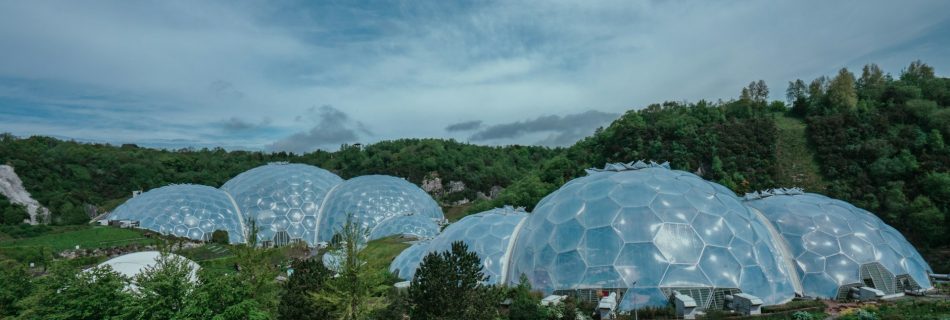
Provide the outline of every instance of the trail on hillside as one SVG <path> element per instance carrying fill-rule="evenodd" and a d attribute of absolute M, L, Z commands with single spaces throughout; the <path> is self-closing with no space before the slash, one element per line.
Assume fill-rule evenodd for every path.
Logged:
<path fill-rule="evenodd" d="M 808 145 L 806 133 L 806 125 L 802 120 L 782 115 L 776 115 L 775 119 L 778 132 L 776 144 L 777 172 L 776 182 L 782 187 L 802 187 L 808 192 L 824 193 L 827 185 L 822 176 L 813 151 Z"/>

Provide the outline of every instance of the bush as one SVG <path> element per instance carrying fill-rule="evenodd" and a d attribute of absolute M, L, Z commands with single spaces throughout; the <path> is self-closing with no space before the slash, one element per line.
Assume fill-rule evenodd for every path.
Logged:
<path fill-rule="evenodd" d="M 225 245 L 229 244 L 229 235 L 227 231 L 223 230 L 215 230 L 212 234 L 211 239 L 211 243 L 213 243 Z"/>

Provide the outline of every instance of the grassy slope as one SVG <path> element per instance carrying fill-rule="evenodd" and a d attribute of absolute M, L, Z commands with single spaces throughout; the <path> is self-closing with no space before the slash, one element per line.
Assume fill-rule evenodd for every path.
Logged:
<path fill-rule="evenodd" d="M 812 150 L 808 144 L 805 131 L 806 125 L 802 120 L 777 114 L 775 118 L 778 131 L 778 137 L 776 143 L 776 150 L 778 175 L 776 181 L 780 186 L 791 187 L 795 186 L 801 187 L 810 192 L 824 193 L 827 185 L 820 173 L 820 169 Z"/>
<path fill-rule="evenodd" d="M 374 240 L 369 242 L 364 250 L 367 258 L 367 263 L 372 270 L 387 271 L 391 262 L 397 255 L 410 246 L 411 245 L 404 240 L 397 236 Z"/>
<path fill-rule="evenodd" d="M 465 217 L 468 210 L 475 202 L 471 202 L 466 204 L 455 206 L 445 206 L 442 208 L 446 218 L 451 224 Z"/>

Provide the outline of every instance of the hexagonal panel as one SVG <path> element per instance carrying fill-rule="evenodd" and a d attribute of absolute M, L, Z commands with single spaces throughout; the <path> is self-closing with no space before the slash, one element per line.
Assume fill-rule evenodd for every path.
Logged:
<path fill-rule="evenodd" d="M 551 234 L 550 242 L 552 247 L 558 252 L 564 252 L 576 249 L 584 234 L 585 228 L 580 223 L 575 220 L 570 220 L 555 226 L 555 228 Z"/>
<path fill-rule="evenodd" d="M 709 245 L 713 245 L 725 247 L 729 245 L 733 237 L 733 233 L 726 224 L 724 218 L 718 216 L 714 216 L 704 213 L 699 213 L 693 221 L 693 225 L 696 226 L 699 236 Z"/>
<path fill-rule="evenodd" d="M 587 262 L 588 266 L 597 266 L 612 265 L 624 243 L 612 227 L 601 227 L 599 228 L 589 229 L 585 232 L 585 236 L 581 247 Z"/>
<path fill-rule="evenodd" d="M 651 204 L 650 207 L 656 215 L 666 222 L 683 223 L 690 223 L 697 213 L 697 210 L 681 195 L 658 194 Z"/>
<path fill-rule="evenodd" d="M 570 251 L 558 254 L 554 268 L 555 270 L 554 279 L 559 287 L 572 287 L 578 284 L 586 271 L 587 267 L 579 253 L 576 251 Z"/>
<path fill-rule="evenodd" d="M 643 207 L 635 207 L 631 208 L 623 208 L 612 224 L 612 226 L 618 230 L 625 242 L 647 242 L 652 241 L 656 233 L 663 223 L 649 208 Z"/>
<path fill-rule="evenodd" d="M 621 185 L 617 188 L 613 189 L 609 194 L 609 198 L 613 199 L 618 204 L 625 207 L 630 207 L 647 206 L 652 202 L 656 195 L 655 189 L 639 184 L 631 184 L 629 185 Z"/>
<path fill-rule="evenodd" d="M 616 217 L 621 208 L 610 198 L 600 198 L 600 199 L 588 201 L 585 207 L 583 214 L 580 218 L 586 228 L 594 228 L 608 226 Z"/>
<path fill-rule="evenodd" d="M 669 262 L 663 254 L 651 243 L 634 243 L 624 245 L 619 256 L 615 263 L 617 269 L 628 285 L 632 285 L 635 280 L 642 286 L 649 286 L 658 285 L 659 281 L 669 265 Z"/>
<path fill-rule="evenodd" d="M 666 223 L 662 225 L 658 231 L 654 242 L 662 254 L 672 263 L 681 263 L 692 264 L 697 262 L 702 251 L 705 245 L 690 225 Z"/>
<path fill-rule="evenodd" d="M 870 243 L 860 238 L 853 234 L 849 234 L 838 238 L 839 242 L 839 245 L 844 253 L 857 262 L 862 263 L 870 262 L 874 260 L 874 248 Z"/>
<path fill-rule="evenodd" d="M 726 288 L 738 288 L 742 268 L 738 261 L 728 249 L 722 247 L 708 246 L 704 251 L 700 260 L 699 265 L 702 270 L 710 280 L 714 286 Z"/>

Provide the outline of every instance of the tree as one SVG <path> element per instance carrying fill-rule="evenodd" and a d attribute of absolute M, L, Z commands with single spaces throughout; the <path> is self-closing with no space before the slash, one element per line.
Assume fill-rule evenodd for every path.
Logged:
<path fill-rule="evenodd" d="M 135 276 L 134 281 L 137 289 L 133 292 L 131 301 L 126 312 L 129 319 L 170 319 L 181 316 L 196 289 L 195 278 L 197 270 L 192 266 L 190 261 L 182 257 L 163 252 L 157 260 L 155 265 L 147 267 L 142 272 Z"/>
<path fill-rule="evenodd" d="M 299 319 L 303 320 L 312 319 L 325 319 L 330 318 L 329 311 L 321 307 L 310 298 L 311 294 L 321 291 L 331 275 L 331 271 L 324 266 L 321 260 L 314 259 L 308 259 L 304 260 L 296 260 L 292 263 L 293 273 L 285 284 L 278 311 L 278 319 Z"/>
<path fill-rule="evenodd" d="M 211 239 L 211 243 L 226 245 L 230 243 L 228 231 L 224 230 L 215 230 L 212 234 Z"/>
<path fill-rule="evenodd" d="M 267 311 L 252 298 L 251 289 L 245 282 L 246 278 L 230 273 L 220 274 L 207 270 L 200 270 L 199 275 L 199 285 L 191 296 L 179 318 L 184 319 L 206 319 L 223 320 L 256 319 L 271 319 Z"/>
<path fill-rule="evenodd" d="M 29 218 L 29 214 L 24 206 L 17 204 L 10 203 L 5 197 L 0 197 L 0 224 L 5 225 L 15 225 L 22 224 L 25 220 Z"/>
<path fill-rule="evenodd" d="M 320 307 L 328 309 L 335 318 L 343 320 L 350 320 L 361 319 L 370 311 L 367 302 L 372 295 L 382 284 L 382 278 L 372 270 L 368 268 L 365 253 L 362 249 L 363 244 L 368 237 L 368 230 L 364 229 L 355 219 L 353 214 L 347 214 L 347 218 L 344 224 L 337 233 L 337 240 L 330 244 L 329 252 L 336 255 L 339 262 L 332 269 L 336 276 L 326 281 L 324 289 L 311 295 L 314 300 Z"/>
<path fill-rule="evenodd" d="M 546 316 L 540 307 L 540 297 L 531 292 L 531 287 L 526 276 L 521 274 L 518 285 L 511 289 L 509 295 L 512 301 L 509 311 L 508 318 L 512 320 L 525 320 L 542 319 Z"/>
<path fill-rule="evenodd" d="M 789 81 L 788 87 L 786 91 L 786 99 L 789 104 L 794 105 L 798 100 L 807 100 L 808 89 L 807 85 L 801 79 L 797 79 L 794 81 Z"/>
<path fill-rule="evenodd" d="M 852 110 L 857 104 L 857 93 L 855 87 L 855 79 L 853 74 L 845 68 L 841 68 L 838 73 L 831 81 L 828 88 L 828 102 L 833 110 Z"/>
<path fill-rule="evenodd" d="M 751 102 L 759 104 L 765 104 L 768 98 L 769 90 L 764 80 L 752 81 L 747 87 L 741 89 L 740 96 L 740 101 L 746 101 Z"/>
<path fill-rule="evenodd" d="M 909 82 L 918 86 L 922 85 L 924 81 L 930 80 L 935 78 L 934 68 L 926 64 L 919 60 L 914 60 L 908 67 L 908 68 L 902 71 L 900 78 L 903 81 Z"/>
<path fill-rule="evenodd" d="M 497 313 L 496 307 L 499 302 L 499 298 L 492 288 L 483 284 L 488 278 L 482 271 L 481 262 L 477 255 L 469 250 L 465 242 L 457 241 L 452 244 L 451 250 L 438 253 L 431 253 L 424 257 L 412 280 L 409 290 L 409 298 L 411 306 L 411 317 L 415 319 L 494 319 Z"/>
<path fill-rule="evenodd" d="M 17 304 L 18 301 L 29 295 L 32 290 L 33 284 L 30 276 L 24 266 L 11 260 L 0 260 L 0 290 L 0 318 L 11 317 L 19 314 L 20 308 Z"/>
<path fill-rule="evenodd" d="M 40 279 L 37 289 L 28 297 L 20 301 L 18 305 L 23 310 L 20 319 L 90 319 L 112 319 L 121 317 L 130 298 L 125 289 L 129 284 L 128 279 L 117 273 L 108 266 L 102 266 L 79 272 L 63 264 L 59 264 L 53 267 L 51 274 Z"/>
<path fill-rule="evenodd" d="M 875 64 L 868 64 L 863 67 L 861 76 L 857 81 L 856 85 L 858 94 L 861 99 L 872 100 L 878 99 L 882 95 L 887 83 L 887 79 L 880 67 Z"/>

